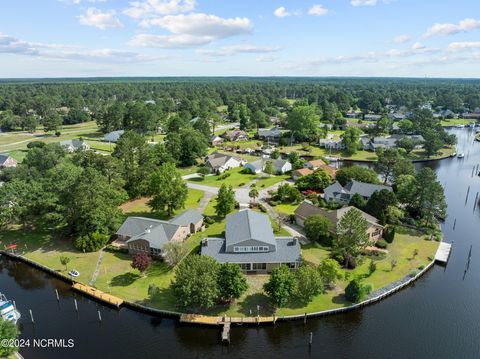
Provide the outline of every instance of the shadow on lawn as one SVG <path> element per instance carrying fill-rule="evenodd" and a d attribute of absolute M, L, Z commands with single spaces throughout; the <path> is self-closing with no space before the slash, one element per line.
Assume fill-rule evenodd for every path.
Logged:
<path fill-rule="evenodd" d="M 140 275 L 135 273 L 129 272 L 113 277 L 111 281 L 111 286 L 128 286 L 135 282 L 135 281 L 141 277 Z"/>

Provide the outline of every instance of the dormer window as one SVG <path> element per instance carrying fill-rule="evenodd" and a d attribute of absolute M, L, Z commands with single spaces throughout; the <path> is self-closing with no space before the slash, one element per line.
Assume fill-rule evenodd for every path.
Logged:
<path fill-rule="evenodd" d="M 234 252 L 240 253 L 251 252 L 267 252 L 269 251 L 269 247 L 265 246 L 234 246 Z"/>

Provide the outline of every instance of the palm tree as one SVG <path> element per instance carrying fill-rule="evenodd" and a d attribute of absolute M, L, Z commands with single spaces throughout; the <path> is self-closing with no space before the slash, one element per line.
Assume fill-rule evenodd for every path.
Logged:
<path fill-rule="evenodd" d="M 251 187 L 251 189 L 249 193 L 249 197 L 253 199 L 253 203 L 257 202 L 254 200 L 259 197 L 259 193 L 257 189 L 255 187 Z"/>

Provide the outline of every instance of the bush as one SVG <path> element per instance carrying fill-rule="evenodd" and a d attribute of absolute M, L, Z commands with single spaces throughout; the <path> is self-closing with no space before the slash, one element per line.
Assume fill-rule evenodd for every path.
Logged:
<path fill-rule="evenodd" d="M 428 259 L 431 261 L 433 261 L 434 257 L 432 256 L 428 256 Z"/>
<path fill-rule="evenodd" d="M 61 135 L 62 134 L 58 131 L 56 131 L 55 134 L 56 137 L 60 137 Z"/>
<path fill-rule="evenodd" d="M 126 248 L 119 247 L 109 244 L 105 247 L 105 251 L 116 253 L 128 253 L 128 249 Z"/>
<path fill-rule="evenodd" d="M 377 245 L 375 246 L 382 249 L 386 249 L 388 245 L 388 244 L 385 240 L 381 239 L 377 241 L 375 245 Z"/>
<path fill-rule="evenodd" d="M 363 284 L 361 280 L 357 278 L 355 278 L 348 284 L 345 290 L 345 296 L 347 300 L 353 303 L 357 303 L 361 301 L 371 292 L 372 288 L 372 286 Z"/>
<path fill-rule="evenodd" d="M 414 270 L 410 272 L 409 276 L 413 278 L 414 277 L 417 275 L 417 271 L 415 270 Z"/>
<path fill-rule="evenodd" d="M 209 224 L 214 224 L 215 222 L 215 221 L 212 217 L 208 216 L 205 216 L 204 221 L 204 223 L 208 224 L 211 225 Z"/>
<path fill-rule="evenodd" d="M 259 208 L 261 212 L 266 213 L 267 212 L 265 207 L 263 205 L 259 204 L 258 208 Z"/>
<path fill-rule="evenodd" d="M 418 266 L 419 271 L 420 270 L 423 270 L 425 267 L 425 265 L 422 265 Z"/>
<path fill-rule="evenodd" d="M 45 142 L 39 141 L 32 141 L 27 144 L 27 148 L 29 149 L 34 148 L 43 148 L 46 144 Z"/>
<path fill-rule="evenodd" d="M 392 227 L 387 227 L 384 234 L 384 238 L 387 243 L 392 243 L 394 239 L 396 230 L 394 226 L 390 226 Z"/>
<path fill-rule="evenodd" d="M 231 175 L 229 172 L 224 172 L 224 173 L 218 176 L 217 180 L 223 180 L 227 178 Z"/>
<path fill-rule="evenodd" d="M 90 234 L 78 237 L 75 240 L 74 245 L 78 250 L 86 252 L 94 252 L 99 250 L 105 246 L 108 242 L 110 238 L 110 235 L 95 232 L 95 233 Z"/>

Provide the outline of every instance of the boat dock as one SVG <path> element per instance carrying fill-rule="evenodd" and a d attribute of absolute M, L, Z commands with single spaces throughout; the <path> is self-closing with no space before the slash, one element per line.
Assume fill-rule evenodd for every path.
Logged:
<path fill-rule="evenodd" d="M 437 251 L 435 255 L 435 261 L 441 263 L 441 264 L 445 264 L 449 261 L 448 260 L 451 250 L 452 245 L 450 243 L 442 242 L 441 242 Z"/>
<path fill-rule="evenodd" d="M 252 317 L 230 317 L 212 316 L 208 316 L 193 314 L 182 314 L 180 317 L 180 322 L 185 323 L 191 324 L 206 325 L 216 325 L 214 326 L 224 325 L 225 323 L 238 324 L 236 325 L 249 324 L 249 325 L 256 324 L 258 325 L 263 324 L 274 324 L 278 317 L 271 316 L 265 317 L 260 316 Z"/>
<path fill-rule="evenodd" d="M 103 292 L 92 287 L 78 283 L 73 283 L 72 288 L 88 295 L 99 300 L 108 304 L 116 306 L 117 308 L 121 306 L 123 304 L 123 300 L 119 298 Z"/>

